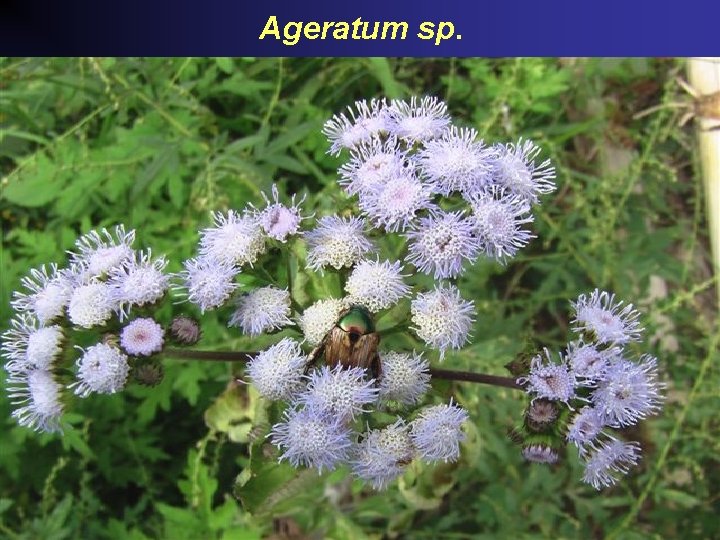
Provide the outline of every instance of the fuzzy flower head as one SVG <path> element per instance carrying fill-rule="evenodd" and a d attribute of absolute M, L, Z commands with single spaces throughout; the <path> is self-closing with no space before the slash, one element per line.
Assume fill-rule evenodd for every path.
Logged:
<path fill-rule="evenodd" d="M 352 149 L 360 144 L 373 138 L 387 130 L 387 106 L 384 100 L 377 100 L 373 99 L 369 103 L 365 100 L 357 101 L 354 108 L 347 106 L 347 114 L 343 113 L 334 116 L 324 124 L 322 132 L 331 144 L 329 154 L 338 155 L 342 149 Z"/>
<path fill-rule="evenodd" d="M 644 355 L 638 364 L 625 359 L 616 360 L 608 369 L 605 378 L 601 380 L 592 395 L 592 399 L 607 424 L 616 427 L 626 427 L 634 424 L 659 410 L 662 402 L 661 390 L 664 386 L 657 381 L 657 362 L 655 358 L 649 355 Z"/>
<path fill-rule="evenodd" d="M 403 174 L 406 170 L 407 153 L 401 150 L 396 140 L 392 138 L 384 140 L 375 138 L 360 145 L 351 151 L 350 159 L 339 168 L 338 172 L 340 176 L 339 183 L 345 190 L 348 195 L 353 195 L 367 193 L 380 187 L 390 179 Z"/>
<path fill-rule="evenodd" d="M 194 345 L 201 339 L 202 332 L 198 321 L 191 317 L 183 315 L 179 315 L 173 319 L 169 327 L 169 333 L 171 338 L 180 344 L 185 345 Z"/>
<path fill-rule="evenodd" d="M 198 305 L 203 313 L 208 310 L 214 309 L 225 303 L 238 286 L 233 280 L 238 271 L 230 263 L 219 263 L 211 259 L 200 257 L 183 262 L 185 269 L 177 275 L 182 280 L 183 285 L 175 287 L 192 303 Z"/>
<path fill-rule="evenodd" d="M 542 398 L 553 401 L 559 401 L 567 403 L 576 397 L 575 391 L 577 382 L 575 376 L 568 368 L 566 361 L 561 356 L 561 364 L 553 363 L 551 352 L 544 348 L 545 358 L 540 354 L 531 359 L 531 367 L 528 375 L 518 379 L 518 384 L 524 385 L 528 393 L 534 394 L 536 398 Z"/>
<path fill-rule="evenodd" d="M 409 103 L 403 100 L 393 100 L 388 111 L 388 131 L 393 135 L 410 143 L 426 141 L 440 136 L 450 124 L 451 120 L 447 112 L 447 105 L 435 97 L 426 96 L 419 99 L 413 95 Z"/>
<path fill-rule="evenodd" d="M 248 363 L 246 369 L 248 375 L 262 397 L 271 400 L 289 400 L 302 389 L 304 371 L 307 361 L 307 357 L 302 351 L 298 342 L 290 338 L 284 338 L 280 342 L 261 352 Z"/>
<path fill-rule="evenodd" d="M 339 464 L 347 461 L 352 446 L 350 430 L 342 419 L 337 416 L 310 408 L 292 408 L 285 411 L 283 421 L 273 426 L 270 436 L 272 443 L 283 451 L 280 461 L 287 459 L 294 467 L 304 466 L 315 468 L 320 474 L 324 469 L 332 470 Z"/>
<path fill-rule="evenodd" d="M 612 439 L 594 448 L 594 452 L 590 453 L 586 459 L 583 482 L 591 485 L 597 490 L 614 485 L 619 480 L 619 476 L 627 474 L 630 468 L 636 465 L 640 457 L 640 445 L 635 442 L 628 442 Z"/>
<path fill-rule="evenodd" d="M 169 276 L 164 271 L 168 263 L 164 257 L 153 259 L 149 248 L 147 251 L 135 253 L 133 257 L 127 259 L 125 263 L 111 271 L 109 283 L 111 287 L 114 300 L 119 306 L 121 319 L 126 316 L 131 306 L 141 306 L 154 303 L 163 297 L 169 286 Z"/>
<path fill-rule="evenodd" d="M 373 379 L 367 380 L 365 370 L 359 367 L 349 368 L 338 365 L 331 369 L 327 365 L 309 375 L 307 390 L 297 397 L 298 401 L 317 410 L 326 412 L 346 420 L 354 419 L 356 415 L 365 411 L 364 406 L 376 402 L 378 398 L 378 390 Z"/>
<path fill-rule="evenodd" d="M 108 322 L 112 315 L 114 310 L 118 309 L 118 304 L 114 297 L 112 287 L 106 283 L 97 281 L 93 281 L 85 285 L 82 285 L 74 289 L 69 302 L 68 311 L 68 316 L 71 322 L 75 325 L 84 328 L 90 328 L 103 325 Z"/>
<path fill-rule="evenodd" d="M 56 325 L 38 328 L 37 319 L 27 314 L 21 314 L 10 322 L 11 328 L 2 334 L 2 342 L 0 346 L 0 354 L 8 360 L 5 369 L 10 373 L 27 371 L 35 369 L 46 370 L 51 369 L 53 362 L 61 352 L 63 341 L 63 332 L 61 327 Z"/>
<path fill-rule="evenodd" d="M 387 261 L 382 262 L 365 260 L 357 264 L 348 278 L 345 289 L 348 294 L 347 301 L 352 304 L 359 304 L 365 306 L 370 312 L 377 312 L 390 307 L 409 294 L 410 288 L 403 280 L 402 268 L 400 262 L 391 263 Z"/>
<path fill-rule="evenodd" d="M 409 241 L 407 261 L 411 263 L 424 273 L 431 275 L 436 279 L 455 278 L 462 272 L 464 262 L 468 261 L 472 263 L 476 260 L 480 249 L 480 244 L 475 234 L 475 226 L 472 220 L 464 216 L 462 211 L 450 213 L 439 211 L 432 216 L 420 218 L 417 227 L 405 234 Z"/>
<path fill-rule="evenodd" d="M 522 454 L 525 459 L 530 462 L 544 464 L 552 464 L 557 462 L 559 458 L 558 452 L 554 449 L 552 447 L 541 444 L 532 444 L 523 447 Z"/>
<path fill-rule="evenodd" d="M 502 263 L 508 258 L 515 256 L 518 250 L 526 246 L 534 235 L 521 227 L 533 221 L 529 204 L 518 196 L 494 189 L 490 189 L 479 193 L 470 200 L 478 239 L 485 255 Z"/>
<path fill-rule="evenodd" d="M 273 184 L 271 191 L 272 197 L 271 201 L 263 191 L 262 195 L 267 205 L 262 211 L 258 212 L 257 218 L 265 234 L 269 237 L 285 243 L 288 237 L 297 233 L 303 218 L 300 213 L 300 205 L 304 202 L 305 197 L 302 198 L 299 203 L 295 203 L 296 194 L 292 195 L 290 206 L 287 206 L 279 202 L 279 196 L 277 185 Z"/>
<path fill-rule="evenodd" d="M 288 317 L 290 313 L 291 300 L 288 290 L 270 286 L 259 288 L 241 296 L 236 303 L 237 307 L 230 320 L 228 325 L 241 328 L 243 333 L 254 336 L 292 324 L 292 320 Z"/>
<path fill-rule="evenodd" d="M 330 299 L 319 300 L 304 310 L 298 322 L 307 343 L 311 346 L 315 346 L 321 343 L 325 336 L 335 325 L 338 321 L 342 312 L 348 307 L 348 303 L 343 300 L 328 298 Z"/>
<path fill-rule="evenodd" d="M 164 330 L 156 321 L 150 318 L 138 318 L 127 324 L 122 330 L 120 334 L 120 343 L 123 349 L 129 354 L 135 356 L 149 356 L 162 350 L 164 342 Z"/>
<path fill-rule="evenodd" d="M 446 348 L 460 349 L 469 338 L 469 333 L 472 326 L 475 310 L 473 302 L 464 300 L 460 295 L 460 291 L 454 285 L 449 286 L 438 286 L 431 292 L 418 294 L 411 304 L 411 319 L 415 327 L 412 328 L 421 339 L 431 347 L 440 350 L 440 358 L 443 359 Z"/>
<path fill-rule="evenodd" d="M 623 305 L 623 301 L 616 302 L 614 294 L 596 289 L 589 295 L 581 294 L 576 301 L 572 303 L 575 314 L 573 330 L 577 332 L 586 333 L 592 336 L 594 340 L 601 344 L 609 343 L 620 344 L 639 340 L 642 329 L 638 321 L 639 312 L 633 308 L 632 304 Z"/>
<path fill-rule="evenodd" d="M 424 209 L 434 208 L 435 206 L 431 201 L 431 192 L 417 177 L 413 171 L 408 169 L 402 169 L 395 174 L 387 178 L 385 182 L 372 189 L 360 193 L 359 204 L 360 209 L 369 219 L 375 227 L 384 229 L 389 232 L 395 232 L 406 229 L 415 218 L 417 212 Z"/>
<path fill-rule="evenodd" d="M 484 147 L 481 142 L 476 142 L 477 133 L 474 129 L 458 128 L 453 126 L 442 134 L 440 138 L 432 140 L 426 142 L 423 149 L 417 153 L 417 161 L 423 178 L 427 180 L 434 192 L 447 196 L 454 192 L 473 193 L 486 186 L 490 180 L 489 174 L 492 169 L 493 151 Z"/>
<path fill-rule="evenodd" d="M 129 371 L 127 356 L 116 347 L 102 343 L 87 348 L 77 363 L 78 368 L 77 381 L 71 385 L 76 395 L 86 397 L 93 392 L 104 394 L 113 394 L 124 388 Z"/>
<path fill-rule="evenodd" d="M 604 424 L 602 417 L 594 407 L 583 407 L 580 411 L 575 414 L 568 426 L 567 430 L 566 439 L 574 444 L 583 452 L 585 447 L 594 441 L 602 431 Z"/>
<path fill-rule="evenodd" d="M 68 271 L 59 271 L 57 265 L 53 264 L 48 269 L 44 265 L 37 269 L 31 269 L 28 276 L 22 278 L 21 283 L 26 292 L 16 291 L 13 296 L 12 307 L 18 312 L 31 312 L 41 325 L 45 325 L 62 316 L 70 300 L 73 284 Z"/>
<path fill-rule="evenodd" d="M 362 440 L 355 447 L 351 461 L 353 473 L 358 477 L 371 483 L 374 489 L 380 490 L 387 488 L 390 483 L 402 475 L 407 464 L 413 460 L 415 450 L 408 429 L 403 420 L 398 419 L 395 423 L 382 429 L 371 430 L 363 435 Z"/>
<path fill-rule="evenodd" d="M 430 385 L 429 362 L 419 354 L 411 354 L 389 351 L 380 354 L 382 369 L 382 376 L 380 380 L 380 397 L 385 400 L 393 400 L 406 405 L 416 404 L 428 390 Z"/>
<path fill-rule="evenodd" d="M 550 193 L 556 189 L 553 180 L 555 176 L 555 170 L 547 160 L 536 166 L 534 162 L 541 149 L 531 141 L 520 139 L 517 144 L 499 145 L 495 147 L 498 155 L 494 162 L 492 174 L 494 183 L 532 204 L 537 204 L 540 195 Z"/>
<path fill-rule="evenodd" d="M 618 347 L 611 347 L 602 349 L 595 344 L 586 344 L 581 341 L 569 343 L 567 347 L 567 356 L 571 371 L 579 378 L 583 378 L 589 381 L 595 381 L 604 378 L 606 372 L 613 360 L 620 356 L 622 350 Z"/>
<path fill-rule="evenodd" d="M 447 405 L 439 405 L 428 407 L 422 410 L 419 415 L 410 425 L 411 430 L 410 435 L 419 457 L 429 462 L 441 460 L 445 462 L 458 460 L 459 454 L 459 443 L 465 439 L 465 435 L 462 430 L 462 426 L 469 416 L 466 410 L 456 405 L 452 401 Z"/>
<path fill-rule="evenodd" d="M 36 369 L 24 373 L 12 375 L 8 378 L 8 393 L 13 405 L 20 406 L 12 412 L 12 417 L 16 419 L 19 425 L 38 431 L 50 433 L 61 431 L 60 426 L 60 418 L 63 412 L 63 404 L 61 398 L 61 386 L 55 381 L 51 372 L 43 369 Z"/>
<path fill-rule="evenodd" d="M 261 225 L 257 217 L 247 214 L 242 215 L 230 209 L 226 215 L 221 212 L 214 213 L 214 227 L 207 228 L 201 231 L 200 247 L 199 252 L 202 257 L 224 264 L 241 266 L 245 264 L 252 265 L 265 250 L 265 236 Z"/>
<path fill-rule="evenodd" d="M 371 241 L 364 235 L 363 231 L 365 224 L 364 220 L 355 217 L 346 219 L 335 216 L 324 216 L 318 222 L 316 228 L 304 234 L 308 244 L 307 266 L 316 271 L 325 267 L 330 266 L 336 269 L 352 266 L 374 247 Z"/>
<path fill-rule="evenodd" d="M 75 245 L 79 253 L 71 253 L 71 261 L 82 268 L 82 281 L 106 275 L 111 270 L 120 266 L 128 259 L 132 257 L 134 252 L 131 246 L 135 239 L 135 230 L 126 231 L 123 224 L 116 226 L 112 232 L 105 229 L 98 231 L 92 231 L 82 236 L 76 241 Z"/>

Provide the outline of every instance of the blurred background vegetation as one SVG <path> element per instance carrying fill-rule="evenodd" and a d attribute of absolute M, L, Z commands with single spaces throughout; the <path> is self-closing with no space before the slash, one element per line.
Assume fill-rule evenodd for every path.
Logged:
<path fill-rule="evenodd" d="M 706 219 L 692 126 L 678 127 L 679 112 L 664 108 L 637 121 L 633 115 L 657 103 L 687 99 L 673 78 L 683 70 L 682 62 L 670 59 L 128 59 L 90 58 L 86 59 L 5 59 L 0 61 L 0 214 L 2 218 L 0 329 L 8 327 L 10 295 L 29 268 L 63 258 L 79 233 L 120 222 L 138 230 L 138 245 L 169 256 L 174 271 L 192 252 L 211 211 L 261 202 L 260 193 L 278 181 L 282 191 L 316 194 L 316 213 L 330 212 L 342 197 L 335 183 L 338 160 L 327 155 L 321 123 L 356 99 L 432 94 L 445 99 L 457 124 L 475 127 L 488 142 L 533 138 L 556 165 L 558 191 L 544 200 L 533 227 L 538 238 L 505 268 L 484 262 L 466 276 L 461 287 L 479 306 L 473 345 L 449 357 L 444 366 L 500 374 L 527 339 L 558 350 L 568 339 L 568 300 L 598 286 L 642 307 L 650 351 L 657 356 L 668 387 L 665 411 L 631 434 L 645 449 L 642 465 L 616 487 L 601 494 L 580 482 L 581 469 L 572 452 L 554 468 L 525 464 L 506 434 L 522 415 L 524 396 L 510 390 L 463 383 L 434 385 L 430 400 L 446 399 L 451 394 L 470 411 L 472 422 L 460 462 L 438 467 L 411 466 L 407 475 L 387 492 L 375 493 L 340 471 L 325 476 L 289 470 L 252 451 L 253 429 L 262 406 L 246 388 L 231 384 L 240 367 L 168 361 L 164 383 L 153 389 L 133 388 L 117 396 L 93 396 L 76 404 L 65 417 L 70 426 L 64 437 L 38 436 L 13 424 L 5 392 L 0 399 L 0 537 L 20 539 L 109 538 L 278 538 L 720 538 L 719 396 L 717 305 L 709 262 Z M 249 342 L 225 328 L 226 313 L 205 316 L 203 347 L 233 349 L 265 347 L 271 340 Z"/>

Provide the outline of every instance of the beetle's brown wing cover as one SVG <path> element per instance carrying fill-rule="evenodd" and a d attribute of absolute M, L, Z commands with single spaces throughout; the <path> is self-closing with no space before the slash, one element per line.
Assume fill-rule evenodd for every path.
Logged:
<path fill-rule="evenodd" d="M 360 336 L 353 344 L 350 334 L 336 326 L 330 333 L 327 340 L 324 353 L 326 364 L 332 367 L 339 364 L 345 367 L 361 367 L 367 369 L 371 368 L 377 354 L 377 350 L 379 342 L 379 335 L 375 333 L 367 334 Z"/>

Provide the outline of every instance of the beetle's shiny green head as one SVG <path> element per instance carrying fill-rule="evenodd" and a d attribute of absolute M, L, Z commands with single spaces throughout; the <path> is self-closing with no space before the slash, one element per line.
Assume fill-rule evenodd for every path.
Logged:
<path fill-rule="evenodd" d="M 360 336 L 375 332 L 375 326 L 371 314 L 365 307 L 358 305 L 352 305 L 342 316 L 336 325 L 349 334 L 354 334 Z"/>

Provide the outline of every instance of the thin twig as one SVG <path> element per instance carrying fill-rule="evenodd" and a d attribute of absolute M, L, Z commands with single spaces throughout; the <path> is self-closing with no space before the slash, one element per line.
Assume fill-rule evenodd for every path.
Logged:
<path fill-rule="evenodd" d="M 478 383 L 504 387 L 514 389 L 523 390 L 522 386 L 518 384 L 514 378 L 472 372 L 442 369 L 434 368 L 430 368 L 429 372 L 432 377 L 440 379 Z M 164 351 L 165 355 L 169 357 L 214 361 L 245 362 L 257 356 L 258 352 L 234 351 L 211 351 L 176 349 L 171 348 Z"/>

